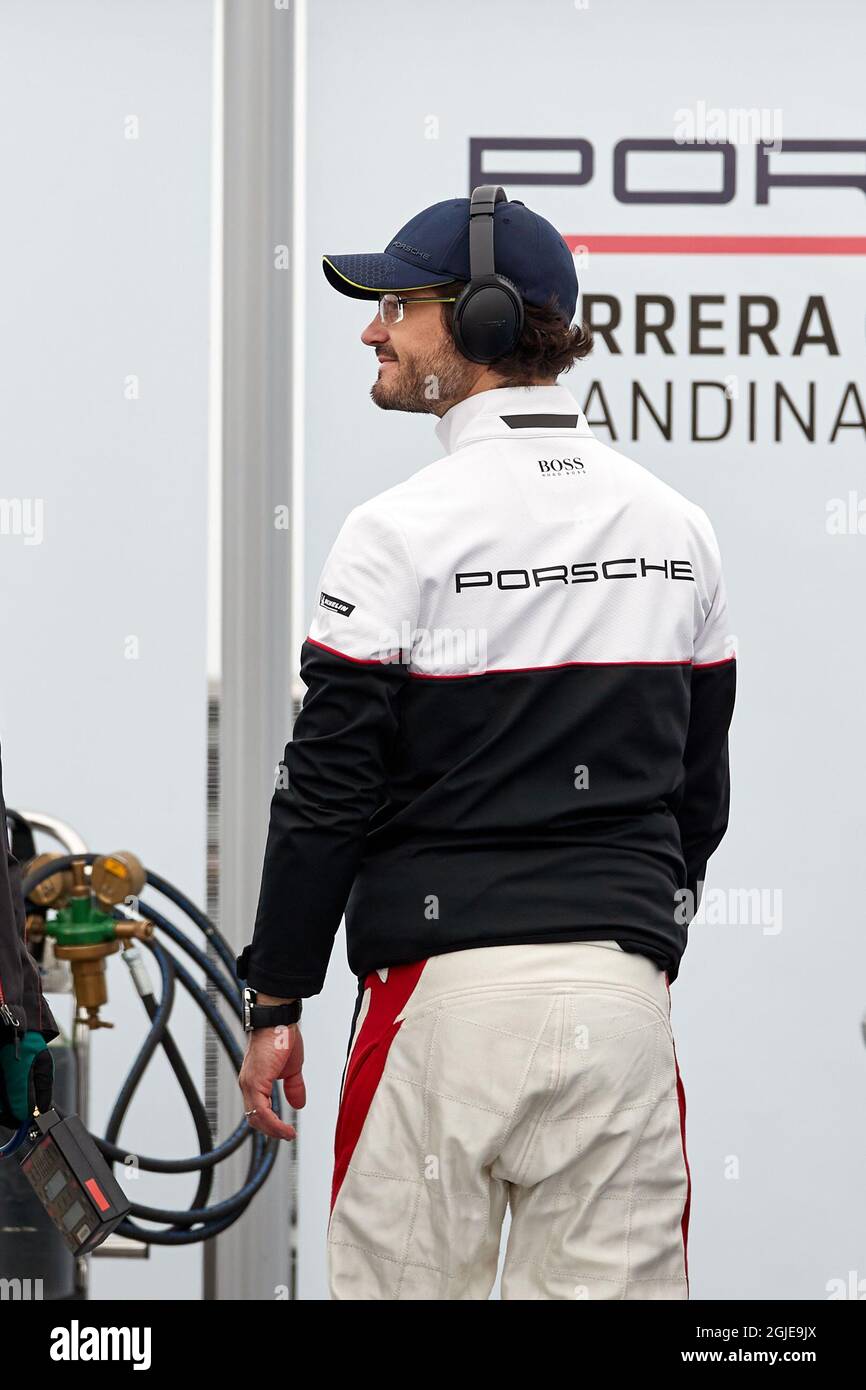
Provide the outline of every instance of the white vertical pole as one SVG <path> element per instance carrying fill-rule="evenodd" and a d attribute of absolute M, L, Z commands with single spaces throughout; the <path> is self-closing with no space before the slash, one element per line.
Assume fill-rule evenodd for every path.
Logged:
<path fill-rule="evenodd" d="M 289 0 L 225 0 L 224 18 L 222 620 L 220 747 L 220 926 L 238 952 L 251 937 L 258 895 L 274 770 L 291 733 L 294 657 L 292 521 L 297 367 L 292 354 L 294 251 L 294 7 Z M 293 1296 L 296 1145 L 281 1142 L 274 1171 L 243 1217 L 217 1240 L 212 1295 L 219 1299 L 270 1299 Z M 242 1101 L 232 1070 L 225 1064 L 219 1090 L 220 1132 L 224 1137 L 242 1116 Z M 220 1195 L 245 1182 L 247 1162 L 238 1156 L 222 1165 L 227 1171 Z"/>

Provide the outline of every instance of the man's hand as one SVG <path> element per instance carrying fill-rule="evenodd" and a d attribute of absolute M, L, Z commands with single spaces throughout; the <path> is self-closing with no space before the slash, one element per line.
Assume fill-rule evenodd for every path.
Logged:
<path fill-rule="evenodd" d="M 253 1030 L 249 1035 L 248 1047 L 238 1079 L 244 1102 L 244 1110 L 257 1112 L 247 1116 L 247 1124 L 267 1135 L 288 1140 L 296 1138 L 295 1128 L 279 1119 L 272 1109 L 271 1094 L 273 1083 L 282 1077 L 285 1097 L 290 1107 L 301 1110 L 307 1101 L 302 1071 L 304 1053 L 299 1024 L 291 1024 Z"/>

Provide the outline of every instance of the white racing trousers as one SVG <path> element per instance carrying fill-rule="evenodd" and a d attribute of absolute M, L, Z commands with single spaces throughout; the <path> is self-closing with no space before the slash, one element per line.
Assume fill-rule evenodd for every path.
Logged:
<path fill-rule="evenodd" d="M 496 1280 L 505 1207 L 512 1215 L 501 1279 L 502 1299 L 671 1300 L 688 1299 L 687 1239 L 691 1185 L 685 1146 L 685 1101 L 670 1022 L 668 975 L 645 955 L 627 953 L 614 941 L 495 946 L 458 951 L 372 973 L 363 980 L 341 1089 L 328 1239 L 329 1296 L 338 1300 L 487 1300 Z"/>

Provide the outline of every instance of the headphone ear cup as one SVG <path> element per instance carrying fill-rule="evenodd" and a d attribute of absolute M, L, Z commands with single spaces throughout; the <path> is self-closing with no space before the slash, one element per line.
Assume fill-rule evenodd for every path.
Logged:
<path fill-rule="evenodd" d="M 496 277 L 502 286 L 511 291 L 514 307 L 515 319 L 512 332 L 512 337 L 503 356 L 514 350 L 520 338 L 524 322 L 524 305 L 522 296 L 516 285 L 505 277 L 500 275 Z"/>
<path fill-rule="evenodd" d="M 519 340 L 524 318 L 522 297 L 516 287 L 503 276 L 493 275 L 470 283 L 464 290 L 455 306 L 452 331 L 458 350 L 470 360 L 487 365 L 509 354 Z"/>
<path fill-rule="evenodd" d="M 467 284 L 461 292 L 454 306 L 452 317 L 452 334 L 456 346 L 463 356 L 468 356 L 463 333 L 463 318 L 465 307 L 471 295 L 471 284 Z"/>

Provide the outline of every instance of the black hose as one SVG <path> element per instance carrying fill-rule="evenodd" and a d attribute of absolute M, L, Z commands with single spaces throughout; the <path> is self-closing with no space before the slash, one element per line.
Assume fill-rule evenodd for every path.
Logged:
<path fill-rule="evenodd" d="M 116 1142 L 124 1119 L 147 1066 L 158 1047 L 162 1046 L 191 1111 L 200 1153 L 188 1159 L 164 1160 L 135 1154 L 136 1164 L 142 1170 L 167 1173 L 198 1171 L 200 1177 L 191 1207 L 180 1212 L 132 1203 L 130 1214 L 116 1227 L 118 1233 L 149 1244 L 189 1244 L 212 1238 L 236 1221 L 268 1177 L 276 1160 L 279 1141 L 252 1129 L 243 1118 L 228 1139 L 215 1146 L 204 1104 L 167 1025 L 175 997 L 175 983 L 178 979 L 209 1021 L 237 1073 L 242 1065 L 243 1052 L 215 1002 L 181 962 L 153 938 L 141 941 L 153 953 L 162 979 L 159 1001 L 152 992 L 140 996 L 151 1025 L 114 1103 L 104 1138 L 93 1136 L 99 1148 L 111 1162 L 123 1163 L 130 1153 Z M 241 989 L 235 970 L 235 954 L 214 923 L 170 882 L 146 870 L 147 883 L 180 909 L 199 928 L 227 970 L 227 974 L 176 925 L 156 909 L 139 902 L 140 912 L 195 962 L 238 1020 L 242 1016 Z M 252 1140 L 246 1179 L 241 1188 L 229 1198 L 208 1207 L 216 1164 L 236 1152 L 247 1139 Z M 27 876 L 22 887 L 26 898 L 42 880 L 70 867 L 75 861 L 93 864 L 97 853 L 57 856 Z M 139 1226 L 131 1217 L 168 1224 L 166 1229 L 152 1230 Z M 273 1086 L 272 1103 L 276 1115 L 282 1114 L 278 1085 Z M 115 918 L 130 920 L 120 908 L 113 909 Z"/>
<path fill-rule="evenodd" d="M 152 1024 L 146 1043 L 146 1049 L 142 1049 L 116 1100 L 107 1125 L 105 1138 L 108 1143 L 116 1140 L 136 1087 L 152 1055 L 157 1041 L 161 1044 L 176 1075 L 191 1112 L 201 1153 L 205 1154 L 214 1149 L 206 1109 L 167 1025 L 167 1021 L 174 999 L 174 962 L 158 943 L 147 941 L 159 965 L 164 987 L 159 1005 L 152 994 L 140 996 Z M 192 1207 L 205 1205 L 212 1188 L 214 1175 L 211 1167 L 201 1171 Z M 133 1204 L 133 1213 L 141 1215 L 145 1214 Z M 137 1159 L 138 1168 L 150 1166 Z"/>
<path fill-rule="evenodd" d="M 163 957 L 171 962 L 172 975 L 171 986 L 175 975 L 180 979 L 207 1017 L 229 1055 L 235 1070 L 239 1070 L 244 1056 L 222 1017 L 205 992 L 187 973 L 180 964 L 160 949 L 157 943 L 143 941 L 156 955 L 161 970 Z M 195 1158 L 168 1160 L 137 1156 L 138 1166 L 148 1171 L 168 1173 L 186 1172 L 211 1167 L 235 1151 L 252 1131 L 242 1118 L 234 1133 L 219 1146 Z M 107 1138 L 94 1140 L 105 1156 L 113 1161 L 123 1161 L 129 1151 L 118 1147 Z M 160 921 L 160 914 L 149 908 L 150 920 Z M 147 1005 L 149 1014 L 153 1006 L 155 1018 L 157 1005 Z M 153 995 L 143 997 L 153 1001 Z M 150 1034 L 145 1045 L 150 1044 Z"/>

